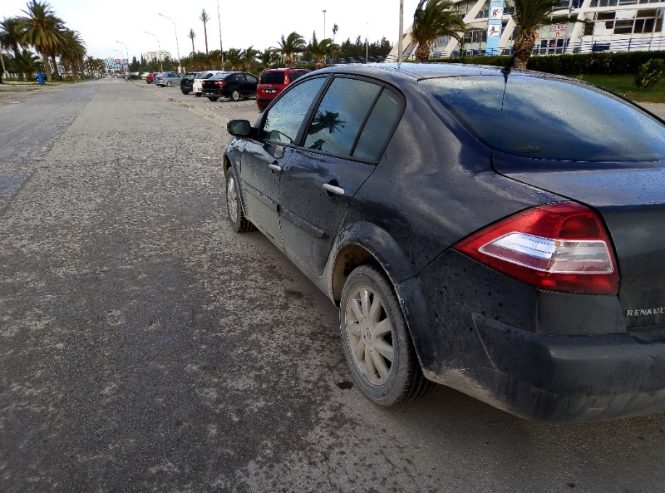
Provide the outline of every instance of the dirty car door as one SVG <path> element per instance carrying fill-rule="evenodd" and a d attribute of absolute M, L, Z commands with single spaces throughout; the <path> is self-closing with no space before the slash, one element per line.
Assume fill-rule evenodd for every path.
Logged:
<path fill-rule="evenodd" d="M 276 243 L 281 244 L 278 215 L 278 187 L 282 170 L 290 158 L 302 125 L 309 109 L 326 79 L 317 77 L 300 84 L 280 98 L 264 116 L 258 130 L 258 139 L 248 140 L 243 155 L 242 162 L 241 179 L 247 215 L 256 226 Z"/>

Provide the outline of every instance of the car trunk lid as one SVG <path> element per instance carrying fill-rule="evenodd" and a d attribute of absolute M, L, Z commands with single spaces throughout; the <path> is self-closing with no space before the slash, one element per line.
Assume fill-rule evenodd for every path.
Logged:
<path fill-rule="evenodd" d="M 627 329 L 636 330 L 665 325 L 665 185 L 665 161 L 637 163 L 581 163 L 528 159 L 497 153 L 494 157 L 494 168 L 501 174 L 518 181 L 584 204 L 596 210 L 604 220 L 615 248 L 620 278 L 619 296 Z"/>

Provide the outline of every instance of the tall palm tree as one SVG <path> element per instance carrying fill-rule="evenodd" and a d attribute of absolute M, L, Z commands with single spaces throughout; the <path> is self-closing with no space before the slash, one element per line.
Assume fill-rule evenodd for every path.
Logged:
<path fill-rule="evenodd" d="M 54 56 L 58 49 L 62 40 L 63 21 L 56 16 L 48 3 L 42 3 L 36 0 L 31 0 L 26 6 L 26 10 L 22 10 L 26 16 L 23 20 L 25 27 L 24 35 L 22 39 L 22 42 L 33 46 L 40 55 L 46 71 L 48 80 L 52 80 L 53 74 L 49 59 L 50 56 Z M 57 74 L 57 65 L 54 66 Z"/>
<path fill-rule="evenodd" d="M 191 27 L 190 30 L 188 34 L 188 36 L 191 40 L 192 44 L 192 53 L 195 53 L 195 50 L 194 39 L 196 35 L 193 29 Z"/>
<path fill-rule="evenodd" d="M 206 9 L 203 9 L 201 14 L 200 19 L 203 23 L 205 44 L 206 54 L 210 53 L 209 52 L 208 48 L 207 31 L 207 22 L 211 19 L 205 10 Z"/>
<path fill-rule="evenodd" d="M 302 52 L 306 47 L 306 43 L 303 37 L 296 32 L 291 32 L 286 38 L 282 35 L 277 49 L 284 57 L 285 64 L 288 66 L 292 66 L 294 54 Z"/>
<path fill-rule="evenodd" d="M 412 36 L 418 43 L 415 55 L 417 60 L 426 62 L 429 58 L 432 43 L 440 36 L 450 36 L 459 40 L 466 29 L 462 18 L 453 9 L 453 3 L 448 0 L 420 0 L 414 14 L 414 19 L 412 27 Z"/>
<path fill-rule="evenodd" d="M 267 68 L 268 66 L 279 62 L 279 57 L 275 49 L 269 48 L 263 51 L 260 55 L 260 60 L 263 65 Z"/>
<path fill-rule="evenodd" d="M 62 40 L 60 48 L 60 59 L 66 71 L 71 71 L 74 77 L 77 78 L 83 74 L 84 59 L 86 54 L 85 44 L 81 38 L 79 33 L 69 29 L 65 29 L 62 34 Z"/>
<path fill-rule="evenodd" d="M 24 27 L 21 19 L 17 17 L 12 17 L 8 18 L 4 18 L 0 23 L 0 48 L 4 47 L 13 51 L 15 60 L 21 58 L 21 52 L 19 48 L 24 31 Z M 23 78 L 23 72 L 19 70 L 19 76 L 22 81 Z"/>
<path fill-rule="evenodd" d="M 514 0 L 515 11 L 512 16 L 516 26 L 517 33 L 514 37 L 513 48 L 513 67 L 520 69 L 526 69 L 528 61 L 532 53 L 535 44 L 537 31 L 541 26 L 550 22 L 549 15 L 555 5 L 559 4 L 559 0 Z"/>

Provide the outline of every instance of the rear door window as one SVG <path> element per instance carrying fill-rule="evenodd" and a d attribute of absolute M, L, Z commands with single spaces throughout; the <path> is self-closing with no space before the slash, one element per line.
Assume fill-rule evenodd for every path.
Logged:
<path fill-rule="evenodd" d="M 337 77 L 333 81 L 323 98 L 314 115 L 307 131 L 304 147 L 342 157 L 347 157 L 351 156 L 359 132 L 382 89 L 379 85 L 362 80 L 341 77 Z"/>
<path fill-rule="evenodd" d="M 353 156 L 360 159 L 372 161 L 379 161 L 389 141 L 392 136 L 402 114 L 403 108 L 402 100 L 398 95 L 387 89 L 384 89 L 374 107 L 363 129 L 359 139 L 353 152 Z"/>
<path fill-rule="evenodd" d="M 530 77 L 511 75 L 504 80 L 504 76 L 473 76 L 449 77 L 425 80 L 421 83 L 473 133 L 489 147 L 505 153 L 534 158 L 559 161 L 611 162 L 654 161 L 665 158 L 665 125 L 618 97 L 589 85 L 568 80 Z"/>

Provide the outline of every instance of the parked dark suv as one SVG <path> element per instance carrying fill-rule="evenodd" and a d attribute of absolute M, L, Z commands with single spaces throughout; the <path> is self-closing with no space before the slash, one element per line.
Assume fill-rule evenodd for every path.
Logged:
<path fill-rule="evenodd" d="M 228 146 L 224 160 L 228 219 L 235 232 L 257 227 L 301 269 L 339 308 L 342 347 L 357 387 L 377 404 L 387 406 L 419 396 L 436 381 L 524 418 L 555 421 L 598 420 L 652 413 L 665 409 L 665 122 L 635 104 L 584 82 L 540 73 L 453 64 L 382 65 L 333 67 L 310 73 L 288 87 L 254 125 L 245 120 L 230 121 L 227 130 L 237 138 Z"/>
<path fill-rule="evenodd" d="M 258 83 L 258 78 L 248 72 L 232 72 L 228 73 L 222 73 L 202 81 L 202 95 L 213 101 L 217 101 L 221 97 L 231 98 L 234 101 L 256 96 L 256 91 Z"/>
<path fill-rule="evenodd" d="M 189 72 L 184 74 L 181 80 L 180 85 L 181 92 L 186 95 L 192 92 L 193 88 L 194 79 L 198 72 Z"/>
<path fill-rule="evenodd" d="M 303 69 L 280 68 L 266 70 L 261 73 L 259 77 L 259 83 L 257 87 L 257 93 L 256 100 L 259 110 L 263 111 L 274 98 L 278 95 L 290 84 L 310 71 Z"/>

